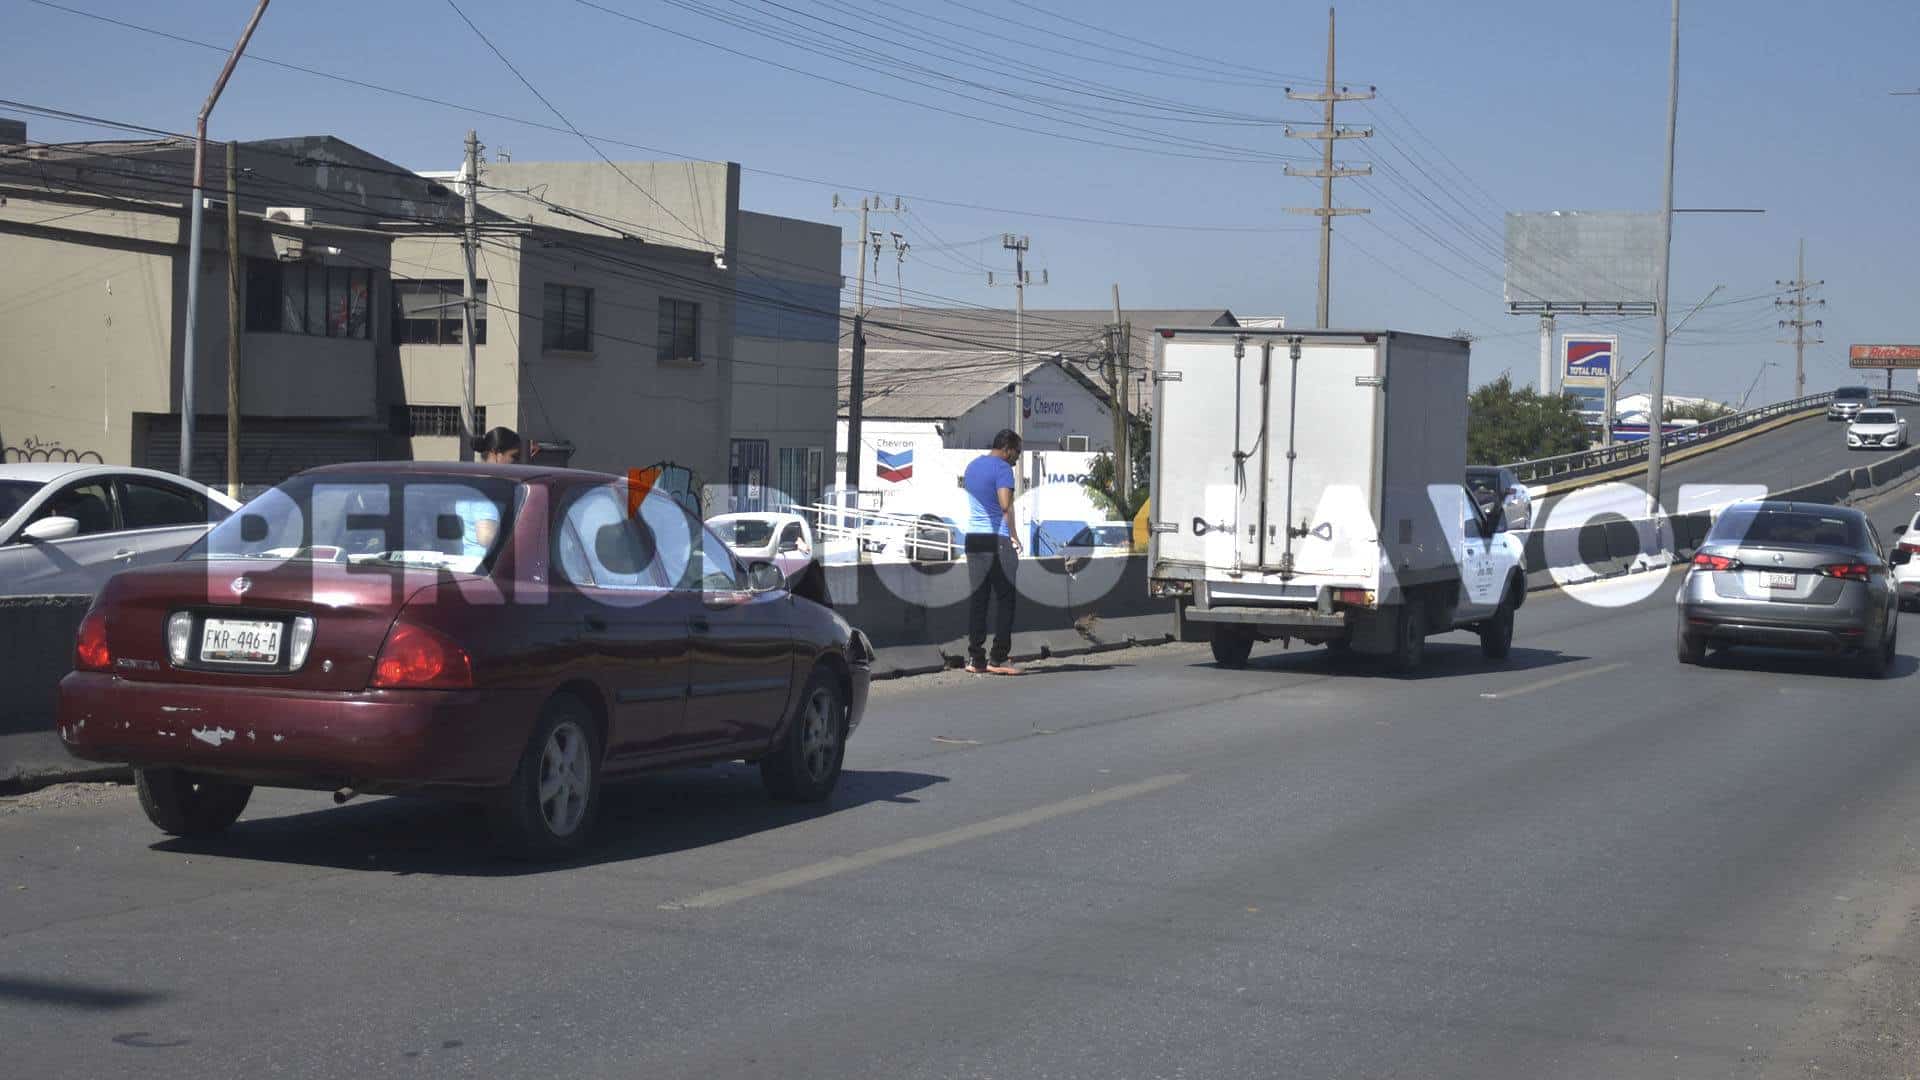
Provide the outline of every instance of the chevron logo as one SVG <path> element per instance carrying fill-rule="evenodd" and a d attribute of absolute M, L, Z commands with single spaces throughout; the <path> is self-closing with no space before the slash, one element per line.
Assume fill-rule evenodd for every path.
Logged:
<path fill-rule="evenodd" d="M 876 450 L 877 475 L 881 480 L 892 483 L 897 483 L 911 479 L 913 474 L 913 449 L 892 452 L 881 450 Z"/>

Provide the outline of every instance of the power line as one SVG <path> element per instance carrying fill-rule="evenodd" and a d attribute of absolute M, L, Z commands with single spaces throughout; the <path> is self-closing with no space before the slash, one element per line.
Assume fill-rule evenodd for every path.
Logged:
<path fill-rule="evenodd" d="M 552 101 L 535 86 L 467 15 L 454 0 L 445 0 L 458 16 L 516 78 L 527 89 L 597 156 L 627 183 L 671 218 L 706 243 L 712 245 L 697 228 L 688 224 L 651 193 L 637 183 L 590 139 L 578 129 Z M 473 182 L 479 181 L 476 176 L 471 178 Z"/>

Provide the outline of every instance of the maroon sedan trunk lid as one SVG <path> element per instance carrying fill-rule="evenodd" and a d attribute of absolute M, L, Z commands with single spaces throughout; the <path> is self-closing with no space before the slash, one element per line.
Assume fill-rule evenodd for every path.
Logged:
<path fill-rule="evenodd" d="M 236 559 L 177 563 L 121 573 L 111 580 L 94 605 L 107 618 L 107 639 L 116 675 L 146 681 L 224 685 L 278 686 L 290 689 L 356 691 L 367 687 L 375 658 L 406 597 L 435 583 L 435 575 L 415 569 L 300 562 L 275 563 Z M 277 659 L 269 664 L 202 659 L 202 644 L 209 644 L 207 620 L 220 620 L 214 630 L 251 624 L 279 627 Z M 192 617 L 184 661 L 169 656 L 168 622 L 178 612 Z M 312 619 L 312 641 L 298 669 L 291 666 L 296 618 Z"/>

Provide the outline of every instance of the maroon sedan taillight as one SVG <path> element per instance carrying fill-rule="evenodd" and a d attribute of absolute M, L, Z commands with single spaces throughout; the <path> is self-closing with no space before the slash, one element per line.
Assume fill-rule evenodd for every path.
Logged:
<path fill-rule="evenodd" d="M 375 664 L 371 686 L 383 689 L 454 689 L 471 687 L 473 683 L 470 659 L 467 652 L 445 635 L 428 627 L 402 621 L 395 624 L 385 640 Z"/>
<path fill-rule="evenodd" d="M 77 631 L 75 651 L 75 669 L 80 670 L 111 670 L 113 660 L 107 640 L 105 615 L 97 610 L 93 610 L 86 615 Z"/>

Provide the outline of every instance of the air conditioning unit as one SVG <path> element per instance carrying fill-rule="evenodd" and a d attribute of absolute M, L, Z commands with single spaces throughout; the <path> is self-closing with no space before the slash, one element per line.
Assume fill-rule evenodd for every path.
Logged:
<path fill-rule="evenodd" d="M 299 261 L 307 255 L 305 238 L 275 229 L 270 235 L 277 260 L 285 261 Z M 312 226 L 312 209 L 303 207 L 267 207 L 266 219 L 271 225 L 307 227 Z"/>
<path fill-rule="evenodd" d="M 1082 434 L 1065 435 L 1060 439 L 1061 451 L 1086 453 L 1090 451 L 1090 437 Z"/>

